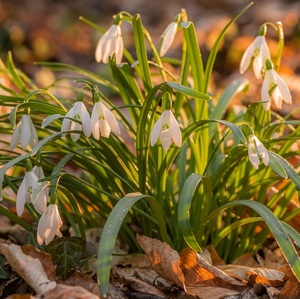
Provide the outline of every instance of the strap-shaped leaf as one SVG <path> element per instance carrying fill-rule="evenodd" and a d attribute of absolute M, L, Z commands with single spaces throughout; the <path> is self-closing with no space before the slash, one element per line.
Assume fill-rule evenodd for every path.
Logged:
<path fill-rule="evenodd" d="M 190 224 L 190 210 L 194 196 L 199 188 L 201 183 L 204 185 L 204 194 L 208 197 L 208 201 L 211 199 L 212 191 L 210 180 L 206 177 L 201 176 L 197 174 L 193 173 L 187 179 L 183 187 L 180 197 L 178 207 L 178 224 L 185 240 L 188 245 L 197 252 L 202 252 L 201 248 L 194 235 L 193 230 Z M 205 221 L 203 218 L 203 222 Z"/>
<path fill-rule="evenodd" d="M 236 206 L 246 206 L 257 212 L 266 224 L 274 236 L 286 259 L 290 265 L 296 277 L 300 282 L 300 259 L 291 241 L 287 232 L 281 222 L 273 213 L 273 212 L 264 205 L 262 203 L 251 200 L 241 200 L 228 203 L 216 210 L 209 216 L 208 220 L 210 220 L 217 215 L 222 211 L 228 208 Z M 291 237 L 295 238 L 299 241 L 299 233 L 298 237 L 294 231 Z M 290 232 L 290 230 L 287 231 Z"/>
<path fill-rule="evenodd" d="M 131 193 L 120 199 L 116 205 L 111 212 L 105 224 L 100 241 L 98 250 L 97 269 L 98 279 L 100 286 L 102 296 L 105 297 L 107 294 L 110 275 L 110 264 L 113 250 L 116 239 L 122 224 L 127 214 L 134 204 L 138 201 L 142 199 L 148 200 L 149 204 L 156 215 L 161 235 L 165 242 L 170 242 L 165 226 L 165 222 L 161 208 L 157 201 L 153 197 L 145 195 L 138 193 Z"/>
<path fill-rule="evenodd" d="M 300 177 L 299 175 L 289 163 L 282 157 L 274 152 L 268 151 L 270 159 L 269 165 L 274 171 L 284 178 L 290 178 L 290 179 L 293 183 L 297 191 L 299 197 L 300 189 Z"/>
<path fill-rule="evenodd" d="M 198 99 L 206 100 L 210 100 L 211 98 L 212 97 L 208 95 L 193 89 L 186 86 L 184 86 L 176 82 L 167 82 L 167 86 L 168 85 L 172 88 L 187 96 L 189 96 Z"/>
<path fill-rule="evenodd" d="M 133 27 L 135 44 L 136 48 L 136 52 L 138 60 L 138 64 L 140 69 L 140 74 L 144 84 L 146 91 L 148 92 L 150 91 L 152 87 L 152 83 L 150 71 L 148 61 L 147 53 L 146 49 L 142 23 L 140 15 L 137 15 L 133 17 L 132 21 L 132 25 Z"/>

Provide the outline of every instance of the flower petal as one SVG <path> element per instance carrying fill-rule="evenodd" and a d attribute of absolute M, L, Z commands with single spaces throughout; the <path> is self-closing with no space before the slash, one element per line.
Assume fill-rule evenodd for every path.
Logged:
<path fill-rule="evenodd" d="M 14 130 L 14 132 L 13 132 L 10 144 L 10 150 L 14 150 L 20 141 L 21 135 L 21 122 L 19 122 Z"/>
<path fill-rule="evenodd" d="M 292 104 L 292 99 L 290 91 L 285 81 L 279 76 L 277 72 L 273 71 L 276 73 L 274 75 L 278 86 L 277 87 L 280 93 L 283 100 L 288 104 Z"/>
<path fill-rule="evenodd" d="M 100 133 L 103 137 L 108 138 L 111 132 L 111 128 L 107 120 L 105 119 L 100 119 L 99 121 L 99 125 Z"/>
<path fill-rule="evenodd" d="M 160 136 L 160 134 L 162 126 L 162 122 L 164 114 L 164 112 L 159 118 L 155 124 L 154 124 L 151 134 L 150 138 L 151 146 L 153 146 L 157 143 L 158 139 Z"/>
<path fill-rule="evenodd" d="M 160 50 L 160 56 L 164 56 L 170 47 L 175 37 L 176 31 L 177 33 L 178 23 L 176 22 L 171 22 L 167 27 L 162 35 L 162 42 Z"/>
<path fill-rule="evenodd" d="M 120 134 L 120 130 L 119 125 L 114 115 L 108 108 L 103 105 L 103 111 L 105 115 L 105 119 L 106 118 L 108 123 L 111 128 L 112 132 L 116 134 Z"/>
<path fill-rule="evenodd" d="M 170 147 L 172 143 L 172 137 L 170 129 L 164 129 L 166 130 L 162 130 L 160 134 L 160 138 L 162 146 L 164 150 L 164 151 L 168 151 L 168 150 Z"/>
<path fill-rule="evenodd" d="M 256 38 L 248 47 L 245 51 L 242 57 L 240 65 L 240 73 L 242 74 L 249 68 L 254 50 L 256 47 Z"/>
<path fill-rule="evenodd" d="M 176 119 L 173 114 L 172 112 L 170 115 L 170 126 L 172 138 L 176 146 L 181 147 L 182 143 L 181 132 L 179 125 Z"/>

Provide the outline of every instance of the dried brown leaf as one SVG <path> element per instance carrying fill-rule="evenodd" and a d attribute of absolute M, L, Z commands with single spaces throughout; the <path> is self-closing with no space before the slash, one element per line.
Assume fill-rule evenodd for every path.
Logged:
<path fill-rule="evenodd" d="M 148 294 L 164 298 L 168 298 L 167 297 L 164 293 L 154 286 L 140 279 L 133 277 L 126 277 L 125 279 L 126 281 L 132 289 L 136 291 L 141 293 Z"/>
<path fill-rule="evenodd" d="M 22 249 L 23 253 L 34 258 L 35 258 L 39 259 L 47 275 L 47 276 L 50 280 L 54 280 L 58 278 L 57 277 L 55 270 L 55 267 L 52 262 L 51 257 L 50 255 L 43 251 L 38 250 L 37 248 L 32 245 L 28 244 L 28 245 L 22 247 Z"/>
<path fill-rule="evenodd" d="M 219 268 L 232 277 L 241 281 L 249 282 L 252 284 L 256 283 L 259 284 L 269 285 L 274 287 L 278 287 L 284 285 L 284 278 L 285 274 L 281 271 L 261 267 L 257 268 L 238 265 L 225 265 L 223 266 L 219 266 Z"/>
<path fill-rule="evenodd" d="M 90 276 L 85 273 L 81 272 L 77 270 L 67 279 L 65 280 L 61 280 L 57 279 L 56 281 L 59 285 L 60 284 L 71 286 L 76 286 L 81 287 L 94 294 L 98 296 L 100 296 L 100 291 L 99 286 Z"/>
<path fill-rule="evenodd" d="M 39 259 L 42 264 L 45 271 L 49 279 L 55 281 L 59 284 L 67 285 L 72 286 L 80 286 L 84 288 L 93 294 L 100 295 L 99 285 L 88 275 L 79 271 L 75 271 L 68 279 L 64 280 L 60 280 L 57 276 L 55 271 L 55 267 L 52 262 L 50 255 L 42 251 L 40 251 L 31 245 L 27 245 L 22 247 L 22 251 L 29 256 Z"/>
<path fill-rule="evenodd" d="M 184 275 L 179 265 L 180 256 L 177 251 L 173 250 L 169 245 L 158 240 L 149 238 L 149 237 L 137 235 L 137 241 L 144 251 L 150 260 L 153 268 L 157 273 L 166 279 L 173 282 L 184 289 L 185 289 L 185 282 Z"/>
<path fill-rule="evenodd" d="M 36 297 L 38 299 L 89 299 L 99 299 L 99 297 L 89 292 L 85 289 L 79 286 L 72 286 L 60 285 L 58 284 L 55 288 Z"/>
<path fill-rule="evenodd" d="M 55 282 L 50 280 L 44 270 L 43 266 L 38 258 L 34 258 L 29 255 L 24 254 L 20 246 L 14 244 L 10 244 L 0 243 L 0 253 L 4 255 L 9 263 L 16 273 L 18 273 L 28 284 L 32 288 L 38 293 L 42 293 L 52 289 L 56 286 Z"/>
<path fill-rule="evenodd" d="M 239 290 L 245 290 L 245 285 L 235 279 L 231 277 L 221 270 L 207 262 L 207 258 L 202 256 L 201 254 L 197 254 L 193 249 L 187 248 L 180 253 L 180 266 L 184 274 L 185 278 L 185 284 L 191 286 L 212 286 L 232 289 Z"/>
<path fill-rule="evenodd" d="M 241 292 L 236 290 L 223 288 L 224 287 L 208 286 L 187 286 L 186 289 L 187 292 L 202 299 L 208 299 L 206 298 L 213 299 L 221 299 L 226 297 L 227 296 L 231 296 L 235 295 L 240 296 Z"/>
<path fill-rule="evenodd" d="M 280 269 L 286 274 L 287 283 L 286 281 L 286 283 L 278 295 L 278 299 L 299 299 L 300 297 L 300 284 L 299 282 L 291 270 L 289 266 L 285 266 Z"/>

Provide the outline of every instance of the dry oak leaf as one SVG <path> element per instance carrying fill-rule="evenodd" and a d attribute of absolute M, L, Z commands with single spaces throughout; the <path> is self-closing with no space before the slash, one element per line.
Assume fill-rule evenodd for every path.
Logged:
<path fill-rule="evenodd" d="M 202 257 L 191 249 L 187 248 L 179 254 L 167 244 L 156 239 L 152 239 L 145 236 L 141 236 L 137 235 L 137 241 L 144 251 L 150 260 L 155 271 L 164 278 L 173 282 L 184 289 L 189 294 L 195 295 L 201 298 L 219 299 L 229 295 L 235 295 L 240 294 L 247 287 L 242 283 L 229 276 L 221 270 L 209 264 L 206 254 Z"/>

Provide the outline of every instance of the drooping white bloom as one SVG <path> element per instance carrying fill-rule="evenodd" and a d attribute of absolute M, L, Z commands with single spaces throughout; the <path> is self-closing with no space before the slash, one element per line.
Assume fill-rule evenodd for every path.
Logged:
<path fill-rule="evenodd" d="M 174 40 L 176 32 L 177 32 L 178 24 L 177 22 L 173 21 L 167 27 L 163 33 L 161 37 L 162 38 L 162 42 L 160 50 L 160 56 L 164 56 L 166 52 L 167 52 Z"/>
<path fill-rule="evenodd" d="M 173 141 L 179 148 L 181 146 L 182 142 L 180 127 L 171 110 L 165 110 L 154 125 L 151 135 L 151 146 L 155 145 L 158 140 L 158 138 L 160 138 L 163 148 L 166 152 L 170 147 Z"/>
<path fill-rule="evenodd" d="M 47 207 L 47 203 L 49 195 L 49 187 L 48 187 L 46 182 L 38 182 L 38 185 L 36 189 L 37 193 L 36 197 L 33 196 L 31 201 L 35 208 L 40 214 L 44 213 Z M 39 180 L 45 178 L 44 171 L 43 173 L 43 168 L 40 166 L 34 166 L 33 169 L 33 171 Z"/>
<path fill-rule="evenodd" d="M 21 145 L 24 151 L 27 147 L 33 148 L 34 147 L 38 144 L 38 137 L 36 129 L 30 117 L 30 115 L 26 114 L 24 115 L 23 115 L 21 119 L 17 125 L 12 135 L 11 141 L 10 144 L 10 150 L 13 150 L 21 141 Z"/>
<path fill-rule="evenodd" d="M 270 59 L 270 54 L 269 49 L 266 42 L 265 36 L 261 35 L 258 35 L 245 51 L 242 57 L 240 65 L 240 73 L 242 74 L 247 70 L 250 65 L 252 58 L 253 60 L 253 69 L 255 76 L 257 79 L 261 79 L 262 77 L 261 71 L 265 64 L 266 59 Z"/>
<path fill-rule="evenodd" d="M 91 128 L 90 117 L 88 112 L 83 102 L 81 101 L 77 101 L 69 111 L 68 111 L 63 120 L 61 130 L 62 134 L 64 132 L 77 130 L 81 131 L 82 130 L 85 136 L 89 137 L 91 133 Z M 73 142 L 75 142 L 79 139 L 80 135 L 79 133 L 70 133 L 71 138 Z M 77 121 L 73 120 L 71 119 L 76 119 Z"/>
<path fill-rule="evenodd" d="M 32 194 L 34 191 L 38 186 L 38 178 L 34 172 L 33 171 L 28 171 L 25 175 L 19 187 L 17 194 L 16 205 L 17 215 L 20 216 L 23 214 L 24 208 L 26 202 L 31 202 Z"/>
<path fill-rule="evenodd" d="M 37 241 L 41 246 L 45 240 L 45 245 L 48 245 L 52 240 L 55 236 L 55 235 L 62 236 L 60 229 L 62 227 L 63 223 L 60 216 L 57 205 L 53 204 L 50 204 L 42 215 L 39 221 L 37 231 Z"/>
<path fill-rule="evenodd" d="M 116 62 L 117 64 L 121 62 L 123 54 L 124 44 L 123 46 L 123 41 L 121 33 L 121 28 L 119 25 L 113 24 L 105 33 L 100 39 L 96 47 L 95 56 L 96 61 L 99 63 L 102 61 L 104 63 L 108 63 L 109 57 L 114 55 L 113 54 L 117 55 L 116 56 Z"/>
<path fill-rule="evenodd" d="M 91 127 L 92 133 L 95 139 L 99 140 L 100 139 L 100 135 L 106 138 L 108 138 L 111 132 L 111 131 L 116 134 L 120 134 L 120 131 L 118 123 L 115 117 L 111 111 L 100 101 L 99 101 L 94 104 L 94 105 L 91 117 Z"/>
<path fill-rule="evenodd" d="M 248 153 L 249 159 L 251 163 L 255 169 L 258 169 L 260 162 L 259 156 L 261 158 L 265 166 L 268 166 L 269 162 L 269 156 L 266 148 L 265 147 L 257 137 L 253 134 L 249 136 L 248 141 Z"/>
<path fill-rule="evenodd" d="M 288 104 L 292 104 L 292 99 L 291 94 L 287 85 L 285 82 L 278 74 L 275 70 L 271 68 L 266 70 L 264 80 L 262 85 L 261 94 L 261 101 L 262 99 L 264 109 L 267 110 L 270 108 L 271 104 L 271 98 L 273 98 L 276 106 L 279 109 L 283 108 L 282 107 L 282 100 Z"/>

